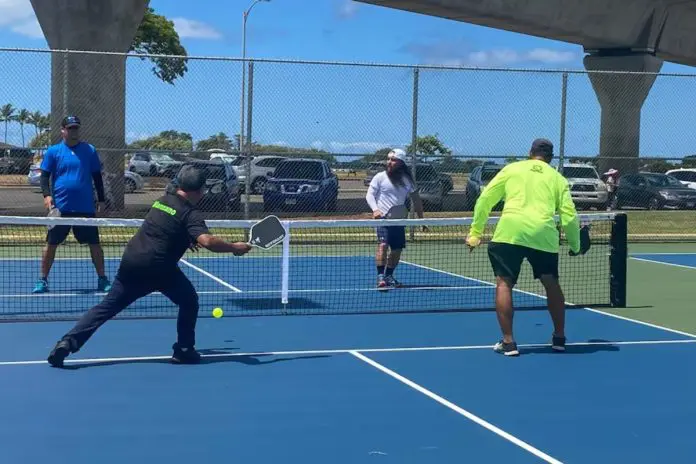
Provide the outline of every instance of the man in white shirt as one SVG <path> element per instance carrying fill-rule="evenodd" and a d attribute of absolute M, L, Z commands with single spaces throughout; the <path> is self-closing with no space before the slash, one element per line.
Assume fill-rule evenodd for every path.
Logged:
<path fill-rule="evenodd" d="M 373 213 L 373 218 L 377 219 L 382 218 L 395 206 L 405 206 L 407 200 L 410 196 L 419 219 L 423 217 L 423 206 L 410 170 L 406 164 L 407 156 L 403 149 L 395 149 L 389 152 L 386 170 L 375 175 L 371 181 L 367 192 L 366 199 Z M 399 283 L 393 276 L 395 269 L 399 262 L 401 253 L 406 244 L 405 226 L 376 227 L 378 243 L 376 258 L 379 288 L 399 287 Z"/>

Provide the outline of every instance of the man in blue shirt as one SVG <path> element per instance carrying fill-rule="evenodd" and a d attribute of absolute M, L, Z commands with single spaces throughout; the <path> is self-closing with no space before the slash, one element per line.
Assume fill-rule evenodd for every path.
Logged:
<path fill-rule="evenodd" d="M 101 171 L 101 162 L 95 147 L 80 140 L 80 119 L 74 116 L 68 116 L 63 119 L 61 127 L 62 142 L 52 146 L 45 152 L 41 167 L 41 187 L 44 198 L 44 205 L 48 211 L 57 209 L 62 217 L 95 217 L 95 205 L 92 185 L 93 181 L 97 192 L 98 210 L 102 211 L 104 200 L 104 189 Z M 81 244 L 88 244 L 92 260 L 98 276 L 98 291 L 109 291 L 111 285 L 105 274 L 103 251 L 100 244 L 98 229 L 94 226 L 73 226 L 72 230 L 76 240 Z M 56 249 L 68 236 L 71 226 L 58 225 L 49 229 L 46 240 L 47 244 L 42 253 L 41 276 L 32 293 L 44 293 L 48 291 L 48 276 L 55 258 Z"/>

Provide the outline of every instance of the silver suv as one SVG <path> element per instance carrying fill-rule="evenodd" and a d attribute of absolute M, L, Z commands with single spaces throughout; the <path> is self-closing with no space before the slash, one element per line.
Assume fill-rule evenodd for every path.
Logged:
<path fill-rule="evenodd" d="M 273 173 L 275 169 L 287 157 L 279 156 L 251 156 L 251 189 L 250 193 L 255 194 L 263 194 L 269 173 Z M 231 163 L 237 177 L 241 191 L 244 191 L 246 184 L 246 179 L 247 157 L 238 156 Z"/>
<path fill-rule="evenodd" d="M 591 165 L 575 163 L 568 163 L 563 166 L 562 173 L 569 183 L 571 196 L 576 206 L 580 209 L 594 207 L 605 210 L 608 205 L 608 192 L 606 184 L 602 181 L 596 169 Z"/>

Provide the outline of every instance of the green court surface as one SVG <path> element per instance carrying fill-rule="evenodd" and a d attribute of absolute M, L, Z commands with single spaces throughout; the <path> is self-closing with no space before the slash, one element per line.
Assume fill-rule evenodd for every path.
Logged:
<path fill-rule="evenodd" d="M 657 243 L 643 244 L 629 243 L 627 308 L 611 308 L 602 310 L 610 313 L 691 333 L 696 333 L 696 243 Z M 643 254 L 665 254 L 673 262 L 683 262 L 675 265 L 668 262 L 655 262 L 633 259 Z"/>

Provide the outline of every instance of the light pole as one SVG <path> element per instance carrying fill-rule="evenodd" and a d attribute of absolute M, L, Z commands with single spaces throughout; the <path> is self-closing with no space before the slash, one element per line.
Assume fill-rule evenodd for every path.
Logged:
<path fill-rule="evenodd" d="M 245 144 L 244 126 L 245 124 L 245 88 L 246 84 L 245 80 L 246 74 L 246 27 L 249 14 L 255 5 L 260 2 L 269 2 L 272 0 L 255 0 L 243 14 L 242 45 L 242 71 L 241 88 L 240 111 L 239 155 L 244 156 L 243 148 Z M 247 160 L 246 165 L 245 184 L 245 218 L 248 219 L 249 208 L 250 170 L 250 160 Z"/>

